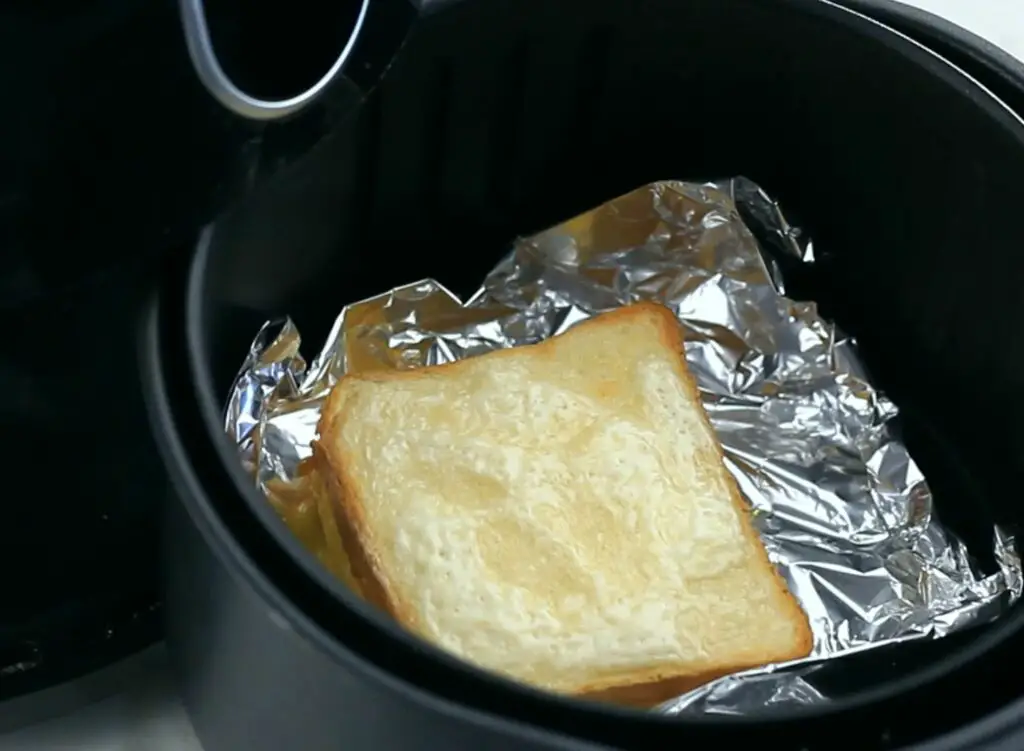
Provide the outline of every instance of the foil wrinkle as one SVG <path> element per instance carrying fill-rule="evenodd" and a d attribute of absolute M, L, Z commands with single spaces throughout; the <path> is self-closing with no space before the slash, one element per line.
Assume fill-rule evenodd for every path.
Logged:
<path fill-rule="evenodd" d="M 380 369 L 407 369 L 448 362 L 547 339 L 596 314 L 640 300 L 656 300 L 672 308 L 686 330 L 686 360 L 698 382 L 704 404 L 770 556 L 810 618 L 815 644 L 810 658 L 721 678 L 661 707 L 664 712 L 738 714 L 786 704 L 816 704 L 835 698 L 814 682 L 825 661 L 904 641 L 939 637 L 995 618 L 1021 596 L 1024 580 L 1015 541 L 1004 529 L 992 528 L 991 544 L 998 571 L 983 574 L 966 548 L 938 519 L 928 483 L 894 429 L 898 408 L 873 386 L 857 355 L 856 343 L 819 314 L 816 304 L 787 297 L 777 252 L 798 263 L 814 263 L 814 244 L 788 222 L 770 197 L 749 181 L 741 178 L 710 184 L 658 181 L 537 235 L 519 240 L 466 302 L 429 278 L 345 307 L 319 353 L 308 365 L 300 353 L 300 335 L 290 320 L 269 322 L 257 335 L 232 389 L 224 424 L 260 488 L 297 481 L 301 461 L 309 456 L 323 399 L 344 373 Z M 777 255 L 762 251 L 747 221 L 771 239 Z"/>

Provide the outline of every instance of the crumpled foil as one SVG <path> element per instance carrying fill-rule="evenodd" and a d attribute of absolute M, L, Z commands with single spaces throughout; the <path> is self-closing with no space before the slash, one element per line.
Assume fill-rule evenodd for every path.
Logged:
<path fill-rule="evenodd" d="M 811 620 L 815 646 L 809 659 L 744 672 L 712 682 L 660 708 L 667 712 L 741 713 L 771 705 L 819 703 L 833 698 L 814 682 L 815 671 L 830 658 L 904 640 L 936 637 L 995 618 L 1022 594 L 1022 569 L 1014 539 L 998 527 L 991 531 L 997 573 L 982 575 L 966 549 L 936 518 L 928 483 L 891 426 L 897 407 L 872 386 L 857 356 L 855 342 L 820 316 L 814 303 L 788 299 L 775 259 L 762 251 L 740 213 L 775 238 L 772 244 L 798 262 L 814 263 L 814 245 L 786 221 L 774 202 L 751 181 L 737 179 L 709 185 L 659 181 L 532 237 L 520 240 L 465 303 L 434 280 L 423 280 L 349 306 L 341 312 L 323 348 L 308 367 L 300 354 L 300 335 L 290 321 L 269 322 L 257 336 L 229 397 L 225 426 L 263 490 L 298 482 L 301 461 L 310 455 L 321 403 L 345 372 L 433 365 L 546 339 L 593 315 L 638 300 L 658 300 L 671 308 L 687 330 L 686 359 L 699 384 L 703 402 L 725 450 L 727 465 L 754 510 L 753 518 L 770 555 Z"/>

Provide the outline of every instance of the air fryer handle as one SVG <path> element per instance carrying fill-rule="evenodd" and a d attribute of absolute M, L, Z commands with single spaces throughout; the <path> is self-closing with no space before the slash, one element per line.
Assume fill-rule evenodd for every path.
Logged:
<path fill-rule="evenodd" d="M 236 86 L 221 66 L 211 38 L 205 10 L 205 0 L 179 0 L 179 9 L 189 57 L 199 79 L 208 92 L 227 110 L 248 120 L 267 122 L 281 119 L 301 112 L 320 99 L 336 80 L 354 73 L 362 77 L 380 74 L 400 48 L 417 14 L 417 8 L 408 0 L 360 0 L 360 7 L 350 35 L 337 57 L 322 77 L 304 92 L 286 99 L 266 100 L 252 96 Z"/>

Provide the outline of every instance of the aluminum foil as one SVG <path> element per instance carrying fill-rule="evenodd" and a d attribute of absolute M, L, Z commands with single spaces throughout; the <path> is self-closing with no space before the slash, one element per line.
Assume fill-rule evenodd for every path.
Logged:
<path fill-rule="evenodd" d="M 940 525 L 926 479 L 892 428 L 897 407 L 871 385 L 851 339 L 819 315 L 815 303 L 788 299 L 777 263 L 779 251 L 805 263 L 814 263 L 814 245 L 788 224 L 776 204 L 754 184 L 738 178 L 714 184 L 654 183 L 537 235 L 519 240 L 472 297 L 464 302 L 434 280 L 422 280 L 344 308 L 323 347 L 309 365 L 301 358 L 299 333 L 290 321 L 269 322 L 255 339 L 230 396 L 225 423 L 256 483 L 281 505 L 282 488 L 303 493 L 302 460 L 309 456 L 322 400 L 344 372 L 434 365 L 546 339 L 590 316 L 638 300 L 658 300 L 671 308 L 687 330 L 686 359 L 700 386 L 703 401 L 724 448 L 728 466 L 754 510 L 754 519 L 769 553 L 811 620 L 815 646 L 809 659 L 755 670 L 717 680 L 660 708 L 667 712 L 741 713 L 771 705 L 819 703 L 832 697 L 813 680 L 825 660 L 906 639 L 934 638 L 996 617 L 1022 594 L 1021 562 L 1013 537 L 995 527 L 990 538 L 998 572 L 983 576 L 963 543 Z M 773 237 L 774 257 L 762 251 L 742 216 Z M 321 545 L 331 534 L 319 529 L 316 513 L 311 524 Z"/>

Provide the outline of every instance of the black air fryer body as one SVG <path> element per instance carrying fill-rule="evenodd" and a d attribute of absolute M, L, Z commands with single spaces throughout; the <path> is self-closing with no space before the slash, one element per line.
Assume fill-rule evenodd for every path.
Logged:
<path fill-rule="evenodd" d="M 14 1 L 0 10 L 0 85 L 6 109 L 0 125 L 0 250 L 5 266 L 1 305 L 8 306 L 108 266 L 111 261 L 143 255 L 190 239 L 195 231 L 229 203 L 306 152 L 357 105 L 399 47 L 416 9 L 408 0 L 372 2 L 344 71 L 325 94 L 294 117 L 271 120 L 231 111 L 205 87 L 188 52 L 182 17 L 186 7 L 204 10 L 215 55 L 229 79 L 247 94 L 276 101 L 300 94 L 325 74 L 342 52 L 359 19 L 363 0 L 325 4 L 304 0 L 271 11 L 234 0 L 96 0 L 87 3 Z"/>
<path fill-rule="evenodd" d="M 0 728 L 65 708 L 66 701 L 92 696 L 93 688 L 39 694 L 54 684 L 89 673 L 155 642 L 159 635 L 155 510 L 167 484 L 152 441 L 133 364 L 134 330 L 140 304 L 153 285 L 161 254 L 192 243 L 201 226 L 243 195 L 285 171 L 357 108 L 401 44 L 418 11 L 409 0 L 373 0 L 344 0 L 329 4 L 300 0 L 283 9 L 227 0 L 92 0 L 88 2 L 14 0 L 0 8 L 0 91 L 5 105 L 0 124 L 0 301 L 7 328 L 0 358 L 0 392 L 6 483 L 0 525 Z M 321 79 L 346 50 L 345 65 L 320 95 L 286 116 L 236 106 L 201 73 L 204 49 L 218 61 L 221 73 L 246 95 L 273 103 L 302 94 Z M 205 49 L 186 22 L 197 7 L 203 10 L 211 44 Z"/>
<path fill-rule="evenodd" d="M 531 233 L 652 180 L 749 176 L 769 191 L 818 244 L 815 266 L 792 269 L 791 292 L 819 302 L 825 314 L 856 336 L 877 381 L 903 410 L 905 438 L 933 486 L 939 514 L 970 543 L 993 521 L 1019 529 L 1024 515 L 1005 485 L 1016 487 L 1022 473 L 1020 357 L 1011 342 L 1018 325 L 1024 230 L 1017 217 L 1024 163 L 1024 121 L 976 82 L 924 47 L 856 14 L 820 0 L 469 0 L 445 4 L 421 24 L 383 85 L 317 158 L 226 216 L 206 233 L 192 255 L 175 255 L 143 326 L 143 371 L 158 440 L 175 486 L 165 532 L 168 644 L 196 730 L 208 751 L 353 748 L 644 749 L 768 746 L 794 751 L 845 749 L 1005 750 L 1024 748 L 1024 710 L 1020 686 L 991 676 L 1024 658 L 1024 612 L 1017 609 L 991 626 L 942 640 L 834 663 L 828 675 L 841 699 L 818 711 L 676 720 L 552 698 L 478 672 L 413 639 L 343 589 L 300 546 L 253 488 L 222 430 L 221 412 L 229 385 L 257 328 L 268 318 L 291 314 L 313 350 L 343 304 L 430 275 L 461 294 L 472 291 L 516 236 Z M 908 29 L 940 47 L 1015 106 L 1024 104 L 1021 72 L 973 51 L 958 38 L 910 24 Z M 326 181 L 327 194 L 307 191 L 318 173 Z"/>

